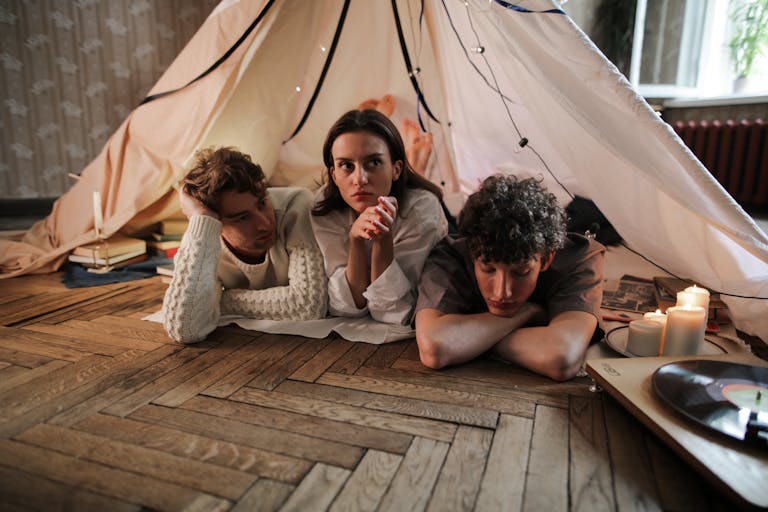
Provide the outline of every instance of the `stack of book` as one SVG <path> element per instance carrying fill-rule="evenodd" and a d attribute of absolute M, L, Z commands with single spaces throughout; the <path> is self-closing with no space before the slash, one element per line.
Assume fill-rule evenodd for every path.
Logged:
<path fill-rule="evenodd" d="M 138 238 L 129 237 L 118 233 L 106 239 L 76 247 L 68 257 L 69 261 L 79 264 L 91 270 L 106 271 L 146 260 L 148 258 L 146 241 Z"/>
<path fill-rule="evenodd" d="M 164 283 L 169 284 L 172 280 L 174 272 L 174 263 L 159 265 L 156 266 L 156 271 L 161 277 L 161 281 Z"/>
<path fill-rule="evenodd" d="M 153 254 L 167 258 L 172 258 L 176 253 L 181 242 L 182 237 L 188 225 L 188 219 L 166 219 L 159 223 L 158 231 L 152 233 L 151 238 L 147 240 L 147 245 L 149 249 Z"/>

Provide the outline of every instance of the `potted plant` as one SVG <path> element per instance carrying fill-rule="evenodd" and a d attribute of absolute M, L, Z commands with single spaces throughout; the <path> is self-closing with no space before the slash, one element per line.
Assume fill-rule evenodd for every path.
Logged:
<path fill-rule="evenodd" d="M 735 72 L 734 92 L 741 92 L 745 88 L 755 60 L 768 46 L 768 0 L 738 0 L 733 2 L 730 16 L 735 32 L 729 43 L 730 56 Z"/>

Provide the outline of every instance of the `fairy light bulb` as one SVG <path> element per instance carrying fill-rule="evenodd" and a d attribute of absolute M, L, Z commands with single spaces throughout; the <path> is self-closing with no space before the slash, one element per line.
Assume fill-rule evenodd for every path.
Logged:
<path fill-rule="evenodd" d="M 300 92 L 301 91 L 301 87 L 297 85 L 295 88 L 296 92 Z"/>
<path fill-rule="evenodd" d="M 413 77 L 417 75 L 421 72 L 421 68 L 418 67 L 413 69 L 409 72 L 409 76 Z"/>
<path fill-rule="evenodd" d="M 321 46 L 321 48 L 320 46 L 321 52 L 325 52 L 327 51 L 325 46 Z"/>
<path fill-rule="evenodd" d="M 529 142 L 527 138 L 523 137 L 519 140 L 519 141 L 517 145 L 514 149 L 514 153 L 520 153 L 523 149 L 528 143 Z"/>
<path fill-rule="evenodd" d="M 479 54 L 483 54 L 485 50 L 484 46 L 476 46 L 478 47 L 473 47 L 470 49 L 474 52 Z"/>

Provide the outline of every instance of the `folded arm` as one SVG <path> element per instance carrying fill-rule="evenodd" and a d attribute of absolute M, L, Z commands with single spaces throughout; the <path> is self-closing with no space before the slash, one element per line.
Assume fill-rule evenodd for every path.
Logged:
<path fill-rule="evenodd" d="M 597 324 L 597 320 L 592 314 L 581 311 L 565 311 L 552 318 L 548 325 L 539 327 L 526 327 L 511 332 L 494 345 L 493 351 L 502 358 L 516 363 L 528 369 L 559 381 L 571 379 L 577 374 L 582 365 L 585 353 Z"/>
<path fill-rule="evenodd" d="M 534 320 L 544 312 L 540 306 L 526 302 L 513 316 L 505 317 L 493 315 L 487 312 L 474 314 L 446 314 L 436 309 L 427 308 L 419 310 L 416 315 L 416 335 L 421 361 L 425 366 L 436 369 L 469 361 L 490 349 L 511 332 Z"/>
<path fill-rule="evenodd" d="M 322 255 L 315 246 L 300 246 L 289 250 L 290 259 L 288 273 L 289 285 L 254 290 L 238 289 L 225 290 L 221 299 L 221 314 L 235 314 L 254 319 L 283 320 L 308 320 L 324 318 L 327 310 L 327 290 Z"/>

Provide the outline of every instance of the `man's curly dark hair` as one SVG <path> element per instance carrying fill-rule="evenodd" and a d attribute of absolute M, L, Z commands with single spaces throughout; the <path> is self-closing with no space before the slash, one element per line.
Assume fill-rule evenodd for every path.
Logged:
<path fill-rule="evenodd" d="M 537 253 L 543 256 L 562 247 L 566 235 L 567 215 L 559 205 L 555 196 L 549 192 L 535 178 L 519 179 L 515 176 L 498 174 L 484 179 L 479 190 L 469 197 L 459 216 L 459 233 L 467 238 L 472 257 L 509 264 L 519 264 L 529 262 Z"/>

